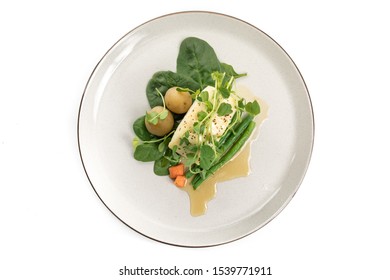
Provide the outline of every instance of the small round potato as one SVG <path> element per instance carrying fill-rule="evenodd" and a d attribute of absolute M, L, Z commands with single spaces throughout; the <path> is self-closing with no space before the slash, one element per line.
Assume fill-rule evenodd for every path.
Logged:
<path fill-rule="evenodd" d="M 192 100 L 191 96 L 189 92 L 185 92 L 177 91 L 177 87 L 173 87 L 169 89 L 168 89 L 164 97 L 167 108 L 171 111 L 177 114 L 181 114 L 186 113 L 191 106 L 192 104 Z"/>
<path fill-rule="evenodd" d="M 158 120 L 157 124 L 154 125 L 145 119 L 145 125 L 148 131 L 152 134 L 158 136 L 163 136 L 171 132 L 174 125 L 174 119 L 172 113 L 168 110 L 167 109 L 168 115 L 163 120 L 159 119 Z M 161 113 L 164 109 L 165 108 L 161 106 L 157 106 L 153 108 L 148 112 L 154 111 L 158 114 Z"/>

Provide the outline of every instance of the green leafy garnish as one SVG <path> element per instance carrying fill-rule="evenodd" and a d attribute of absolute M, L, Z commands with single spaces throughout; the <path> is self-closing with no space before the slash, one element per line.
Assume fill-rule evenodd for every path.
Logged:
<path fill-rule="evenodd" d="M 168 115 L 168 111 L 169 110 L 165 109 L 159 114 L 159 119 L 162 120 L 164 120 Z"/>
<path fill-rule="evenodd" d="M 225 116 L 230 114 L 234 111 L 232 111 L 232 107 L 231 104 L 227 103 L 221 103 L 218 109 L 217 114 L 220 116 Z"/>
<path fill-rule="evenodd" d="M 146 113 L 146 121 L 147 121 L 152 124 L 155 125 L 157 124 L 159 120 L 163 120 L 166 119 L 169 113 L 166 107 L 165 103 L 164 98 L 161 92 L 156 88 L 156 90 L 160 96 L 163 105 L 163 109 L 162 111 L 158 113 L 154 111 L 150 111 Z"/>
<path fill-rule="evenodd" d="M 212 148 L 208 145 L 202 145 L 200 148 L 200 167 L 205 170 L 207 170 L 210 168 L 216 157 L 216 154 L 213 148 Z"/>
<path fill-rule="evenodd" d="M 205 90 L 203 91 L 199 94 L 198 100 L 202 102 L 205 102 L 209 100 L 209 95 L 208 91 Z"/>
<path fill-rule="evenodd" d="M 260 113 L 260 106 L 256 99 L 255 101 L 251 102 L 248 102 L 245 106 L 245 108 L 246 112 L 247 112 L 252 115 L 256 115 Z"/>
<path fill-rule="evenodd" d="M 197 113 L 198 120 L 201 121 L 205 119 L 208 115 L 205 111 L 201 111 Z"/>
<path fill-rule="evenodd" d="M 146 112 L 146 121 L 154 125 L 156 125 L 157 124 L 159 119 L 159 115 L 158 113 L 154 111 L 149 111 L 151 112 Z"/>

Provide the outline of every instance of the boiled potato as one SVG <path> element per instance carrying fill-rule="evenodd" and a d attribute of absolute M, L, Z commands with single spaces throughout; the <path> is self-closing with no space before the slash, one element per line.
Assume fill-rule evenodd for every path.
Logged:
<path fill-rule="evenodd" d="M 181 114 L 186 113 L 192 104 L 192 100 L 191 96 L 189 92 L 185 92 L 177 91 L 177 87 L 173 87 L 169 89 L 168 89 L 166 93 L 164 98 L 167 108 L 171 111 L 177 114 Z"/>
<path fill-rule="evenodd" d="M 157 124 L 153 124 L 146 120 L 146 117 L 145 120 L 145 125 L 148 131 L 152 134 L 158 136 L 163 136 L 167 134 L 172 131 L 174 124 L 174 119 L 172 113 L 168 110 L 165 109 L 168 113 L 168 115 L 163 119 L 158 118 L 158 120 Z M 157 114 L 161 113 L 165 108 L 161 106 L 157 106 L 153 108 L 147 113 L 153 112 L 152 111 L 157 113 Z"/>

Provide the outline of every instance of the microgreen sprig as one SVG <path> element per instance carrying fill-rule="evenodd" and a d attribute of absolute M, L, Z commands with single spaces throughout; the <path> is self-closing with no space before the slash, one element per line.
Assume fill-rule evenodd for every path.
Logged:
<path fill-rule="evenodd" d="M 168 141 L 170 137 L 175 131 L 176 130 L 172 130 L 170 133 L 161 138 L 155 138 L 151 140 L 148 140 L 144 141 L 138 138 L 139 137 L 134 137 L 132 142 L 133 146 L 133 148 L 135 148 L 139 145 L 144 144 L 160 143 L 164 143 L 168 142 L 167 144 L 170 142 Z"/>
<path fill-rule="evenodd" d="M 158 113 L 154 111 L 152 111 L 146 112 L 146 120 L 150 123 L 154 125 L 156 125 L 157 124 L 159 120 L 163 120 L 167 118 L 169 112 L 168 111 L 166 108 L 165 101 L 163 96 L 161 92 L 156 88 L 156 90 L 160 96 L 162 100 L 163 104 L 163 109 L 162 111 Z"/>

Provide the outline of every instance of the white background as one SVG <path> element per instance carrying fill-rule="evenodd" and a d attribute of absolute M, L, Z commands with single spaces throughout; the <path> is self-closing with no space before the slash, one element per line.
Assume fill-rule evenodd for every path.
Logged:
<path fill-rule="evenodd" d="M 117 273 L 122 266 L 201 268 L 210 269 L 214 266 L 271 266 L 273 275 L 265 278 L 272 279 L 389 279 L 390 241 L 389 217 L 390 159 L 389 113 L 390 101 L 390 27 L 389 8 L 383 1 L 278 1 L 216 0 L 113 1 L 9 1 L 0 3 L 0 233 L 0 279 L 125 279 Z M 276 219 L 254 234 L 227 245 L 198 249 L 181 248 L 155 242 L 131 230 L 112 215 L 96 196 L 85 175 L 78 152 L 76 128 L 78 109 L 84 87 L 93 69 L 103 55 L 120 37 L 143 22 L 164 14 L 188 10 L 207 10 L 232 15 L 257 26 L 282 45 L 298 66 L 307 84 L 314 106 L 316 131 L 312 160 L 304 181 L 295 197 Z M 257 277 L 241 276 L 230 279 L 253 279 Z M 204 276 L 197 278 L 210 279 L 219 277 Z"/>

